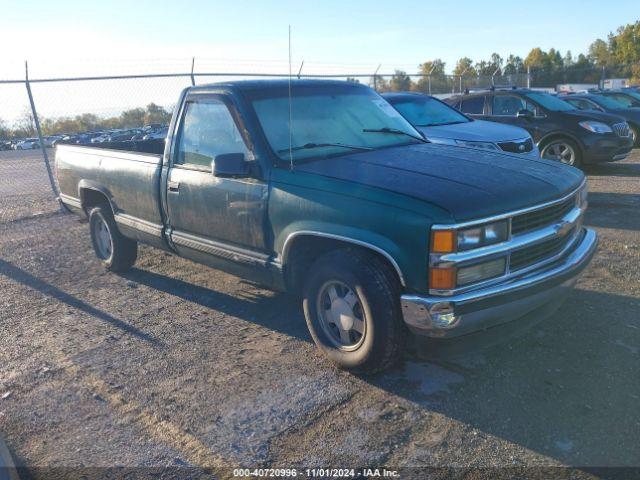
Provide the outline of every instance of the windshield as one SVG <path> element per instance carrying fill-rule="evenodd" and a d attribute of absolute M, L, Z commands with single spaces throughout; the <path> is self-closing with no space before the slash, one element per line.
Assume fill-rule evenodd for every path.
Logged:
<path fill-rule="evenodd" d="M 440 125 L 445 125 L 470 122 L 470 120 L 451 107 L 439 101 L 429 97 L 420 96 L 416 96 L 411 98 L 403 98 L 391 101 L 394 107 L 407 119 L 413 124 L 420 127 L 426 127 Z"/>
<path fill-rule="evenodd" d="M 576 107 L 554 96 L 547 93 L 541 92 L 532 92 L 525 95 L 529 99 L 540 104 L 544 108 L 551 111 L 563 111 L 576 110 Z"/>
<path fill-rule="evenodd" d="M 599 96 L 590 97 L 592 101 L 605 108 L 614 109 L 619 109 L 625 106 L 614 98 L 605 96 L 597 95 Z"/>
<path fill-rule="evenodd" d="M 252 104 L 272 150 L 283 160 L 289 160 L 289 146 L 293 147 L 292 156 L 294 161 L 312 158 L 324 157 L 355 152 L 359 149 L 375 149 L 418 142 L 402 134 L 395 134 L 388 132 L 368 132 L 363 130 L 384 128 L 401 131 L 413 136 L 420 137 L 419 133 L 385 100 L 373 91 L 363 88 L 339 88 L 335 86 L 320 88 L 316 86 L 294 86 L 292 90 L 291 110 L 292 124 L 290 145 L 289 118 L 290 113 L 287 89 L 262 92 L 261 98 L 252 100 Z"/>
<path fill-rule="evenodd" d="M 640 101 L 637 100 L 632 96 L 626 93 L 612 93 L 610 94 L 606 94 L 607 97 L 612 99 L 618 103 L 618 104 L 624 108 L 627 108 L 640 106 Z"/>
<path fill-rule="evenodd" d="M 625 90 L 625 94 L 632 97 L 637 100 L 640 101 L 640 93 L 630 90 Z"/>

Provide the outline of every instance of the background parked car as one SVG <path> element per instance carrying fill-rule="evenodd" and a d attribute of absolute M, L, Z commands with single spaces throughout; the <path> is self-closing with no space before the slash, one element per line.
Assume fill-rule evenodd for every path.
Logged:
<path fill-rule="evenodd" d="M 507 89 L 503 90 L 491 90 L 448 98 L 446 102 L 466 114 L 474 117 L 518 126 L 528 131 L 538 146 L 542 157 L 576 166 L 624 159 L 629 155 L 633 143 L 629 127 L 624 118 L 602 112 L 581 110 L 548 93 L 526 89 Z"/>
<path fill-rule="evenodd" d="M 30 138 L 19 142 L 16 145 L 16 150 L 27 150 L 36 149 L 40 148 L 40 143 L 38 139 L 34 138 Z"/>
<path fill-rule="evenodd" d="M 480 120 L 475 120 L 465 115 L 443 102 L 433 97 L 417 93 L 405 92 L 407 93 L 386 93 L 382 95 L 387 101 L 432 142 L 437 143 L 461 146 L 483 150 L 499 151 L 522 155 L 532 158 L 539 158 L 539 151 L 528 132 L 518 127 Z"/>
<path fill-rule="evenodd" d="M 157 139 L 165 139 L 168 133 L 168 127 L 164 127 L 154 132 L 146 134 L 143 138 L 144 140 Z"/>
<path fill-rule="evenodd" d="M 603 95 L 600 93 L 587 93 L 585 94 L 576 94 L 561 96 L 558 97 L 581 110 L 595 110 L 609 113 L 621 116 L 626 120 L 629 125 L 634 145 L 638 147 L 640 140 L 640 108 L 628 108 L 624 107 L 612 96 Z"/>
<path fill-rule="evenodd" d="M 640 107 L 640 93 L 635 92 L 629 89 L 625 90 L 615 90 L 611 91 L 605 90 L 596 92 L 614 100 L 624 107 L 627 108 L 636 108 Z"/>

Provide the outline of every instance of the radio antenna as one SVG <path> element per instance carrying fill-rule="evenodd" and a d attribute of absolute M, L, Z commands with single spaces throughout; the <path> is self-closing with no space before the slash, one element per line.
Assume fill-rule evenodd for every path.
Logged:
<path fill-rule="evenodd" d="M 292 139 L 293 135 L 292 122 L 292 68 L 291 45 L 291 25 L 289 25 L 288 30 L 288 46 L 289 68 L 288 88 L 289 106 L 289 148 L 290 170 L 293 171 L 293 154 Z"/>

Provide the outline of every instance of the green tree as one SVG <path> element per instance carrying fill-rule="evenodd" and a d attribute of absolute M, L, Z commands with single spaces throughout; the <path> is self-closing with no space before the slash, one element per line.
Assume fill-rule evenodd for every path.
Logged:
<path fill-rule="evenodd" d="M 451 89 L 452 80 L 446 77 L 445 72 L 445 63 L 440 59 L 434 59 L 434 60 L 424 62 L 418 66 L 418 72 L 421 76 L 414 86 L 414 90 L 426 93 L 442 93 L 450 91 Z"/>
<path fill-rule="evenodd" d="M 164 108 L 153 103 L 151 103 L 146 107 L 146 111 L 144 117 L 144 125 L 154 124 L 168 124 L 171 118 L 171 113 L 164 109 Z"/>
<path fill-rule="evenodd" d="M 521 57 L 516 55 L 510 54 L 507 58 L 506 63 L 503 70 L 503 74 L 507 75 L 512 74 L 521 73 L 524 69 L 524 63 Z"/>
<path fill-rule="evenodd" d="M 589 47 L 588 55 L 591 61 L 598 67 L 606 66 L 610 65 L 614 63 L 614 58 L 612 53 L 610 49 L 610 45 L 602 39 L 596 39 Z"/>
<path fill-rule="evenodd" d="M 3 140 L 10 138 L 11 135 L 11 131 L 4 120 L 0 118 L 0 139 Z"/>
<path fill-rule="evenodd" d="M 144 125 L 146 113 L 144 109 L 140 108 L 135 108 L 128 110 L 124 111 L 120 116 L 120 122 L 121 120 L 120 128 L 132 128 L 139 127 Z"/>
<path fill-rule="evenodd" d="M 463 74 L 464 77 L 471 76 L 475 76 L 476 72 L 473 66 L 473 60 L 468 57 L 463 57 L 458 60 L 455 67 L 454 72 L 453 70 L 454 75 L 459 75 Z"/>
<path fill-rule="evenodd" d="M 640 20 L 634 23 L 619 27 L 616 33 L 609 36 L 609 47 L 612 58 L 617 63 L 625 66 L 625 73 L 629 74 L 636 82 L 640 81 Z"/>
<path fill-rule="evenodd" d="M 524 66 L 533 70 L 543 70 L 548 68 L 549 64 L 548 57 L 547 53 L 538 47 L 531 50 L 527 56 L 524 61 Z"/>
<path fill-rule="evenodd" d="M 382 92 L 388 91 L 389 87 L 388 83 L 384 77 L 380 75 L 376 74 L 371 77 L 369 84 L 369 86 L 377 91 Z"/>
<path fill-rule="evenodd" d="M 412 82 L 410 77 L 403 71 L 399 70 L 395 70 L 395 71 L 389 82 L 389 89 L 392 91 L 410 91 L 412 86 Z"/>

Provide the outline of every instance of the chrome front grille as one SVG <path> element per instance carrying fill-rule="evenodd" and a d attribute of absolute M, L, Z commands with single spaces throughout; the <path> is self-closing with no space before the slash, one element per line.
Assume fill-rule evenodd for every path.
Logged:
<path fill-rule="evenodd" d="M 630 130 L 629 125 L 625 122 L 623 123 L 618 123 L 613 125 L 612 127 L 615 133 L 620 137 L 629 137 L 630 135 Z"/>
<path fill-rule="evenodd" d="M 586 205 L 586 186 L 584 182 L 577 190 L 561 199 L 530 208 L 492 217 L 451 225 L 433 225 L 433 230 L 449 230 L 470 229 L 479 226 L 506 221 L 509 223 L 509 234 L 505 241 L 466 250 L 443 253 L 431 252 L 429 259 L 430 268 L 454 268 L 459 273 L 481 265 L 488 265 L 504 258 L 504 270 L 502 275 L 488 276 L 474 283 L 456 283 L 454 288 L 448 289 L 429 288 L 429 292 L 434 295 L 445 296 L 460 294 L 479 288 L 494 285 L 538 271 L 549 266 L 565 257 L 572 249 L 583 231 L 582 220 Z"/>
<path fill-rule="evenodd" d="M 511 234 L 516 235 L 521 234 L 541 228 L 559 221 L 572 209 L 576 206 L 576 197 L 574 195 L 559 203 L 543 208 L 529 212 L 514 216 L 512 219 Z"/>
<path fill-rule="evenodd" d="M 542 242 L 534 245 L 516 250 L 511 253 L 510 258 L 509 267 L 511 272 L 515 272 L 522 270 L 549 259 L 561 253 L 573 239 L 576 230 L 574 227 L 568 234 L 548 240 Z"/>

